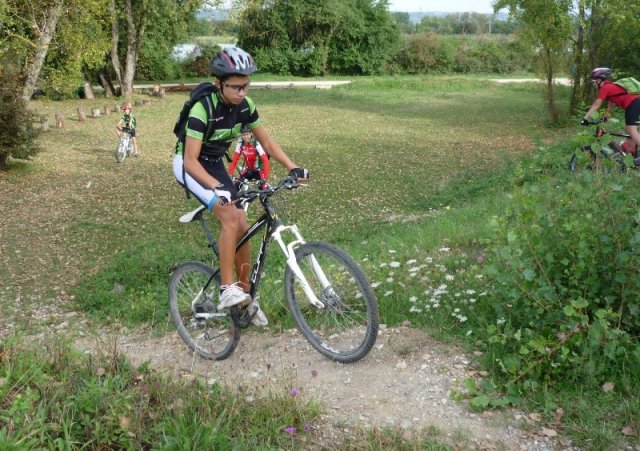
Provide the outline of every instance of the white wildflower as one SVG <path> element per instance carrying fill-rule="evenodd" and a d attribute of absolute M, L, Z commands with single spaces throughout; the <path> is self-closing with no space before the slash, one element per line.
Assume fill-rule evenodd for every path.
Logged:
<path fill-rule="evenodd" d="M 389 266 L 392 268 L 397 268 L 401 266 L 400 262 L 393 261 L 389 263 Z"/>

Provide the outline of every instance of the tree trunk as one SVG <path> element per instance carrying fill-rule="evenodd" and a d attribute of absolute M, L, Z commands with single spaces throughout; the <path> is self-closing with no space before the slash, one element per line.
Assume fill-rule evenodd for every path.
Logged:
<path fill-rule="evenodd" d="M 26 78 L 22 94 L 25 101 L 29 101 L 36 85 L 39 76 L 45 59 L 47 54 L 50 43 L 55 34 L 57 23 L 59 18 L 63 12 L 64 0 L 57 0 L 45 13 L 45 22 L 40 32 L 37 40 L 35 53 L 30 62 L 28 62 L 26 70 Z"/>
<path fill-rule="evenodd" d="M 110 97 L 115 96 L 116 92 L 115 87 L 114 87 L 109 75 L 105 69 L 106 68 L 102 68 L 99 73 L 99 77 L 102 88 L 103 87 L 106 97 Z"/>
<path fill-rule="evenodd" d="M 111 56 L 111 60 L 114 71 L 116 75 L 116 79 L 119 85 L 120 95 L 122 92 L 122 88 L 123 84 L 122 79 L 122 67 L 118 55 L 119 30 L 117 13 L 116 12 L 116 7 L 115 0 L 111 0 L 111 5 L 112 27 L 112 37 Z"/>
<path fill-rule="evenodd" d="M 546 95 L 547 107 L 552 125 L 558 123 L 559 115 L 555 106 L 554 93 L 554 85 L 553 54 L 552 49 L 546 48 L 544 51 L 544 66 L 546 78 Z"/>
<path fill-rule="evenodd" d="M 84 94 L 86 99 L 95 99 L 95 95 L 93 89 L 93 87 L 88 78 L 85 70 L 82 70 L 82 78 L 84 89 Z"/>
<path fill-rule="evenodd" d="M 127 19 L 127 51 L 124 72 L 122 79 L 122 95 L 129 101 L 133 94 L 133 83 L 136 65 L 138 60 L 140 47 L 142 43 L 145 27 L 145 15 L 143 11 L 140 15 L 140 19 L 138 24 L 136 24 L 131 0 L 126 0 L 125 4 L 125 8 Z"/>
<path fill-rule="evenodd" d="M 583 79 L 586 75 L 586 71 L 583 54 L 584 50 L 584 38 L 585 32 L 584 25 L 586 17 L 585 4 L 584 6 L 585 0 L 578 0 L 578 15 L 576 23 L 576 39 L 574 49 L 574 60 L 572 68 L 572 88 L 570 98 L 570 111 L 573 113 L 577 112 L 578 105 L 583 98 Z"/>

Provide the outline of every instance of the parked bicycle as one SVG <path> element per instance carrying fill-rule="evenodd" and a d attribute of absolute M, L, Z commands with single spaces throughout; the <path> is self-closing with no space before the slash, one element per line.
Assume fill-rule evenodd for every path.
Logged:
<path fill-rule="evenodd" d="M 260 202 L 263 212 L 237 244 L 237 250 L 264 228 L 264 233 L 251 274 L 249 295 L 255 300 L 265 264 L 267 247 L 272 239 L 276 241 L 286 260 L 284 287 L 288 308 L 296 325 L 314 349 L 330 359 L 344 363 L 354 362 L 364 357 L 372 348 L 377 337 L 379 325 L 377 300 L 366 275 L 349 255 L 335 246 L 322 242 L 305 242 L 296 225 L 285 225 L 276 212 L 272 197 L 283 189 L 292 190 L 301 186 L 290 176 L 283 179 L 275 186 L 260 190 L 251 189 L 240 193 L 238 203 Z M 233 307 L 227 310 L 218 310 L 220 271 L 200 262 L 188 261 L 179 265 L 172 273 L 169 284 L 169 303 L 172 320 L 180 336 L 191 349 L 204 358 L 219 360 L 227 358 L 237 347 L 241 329 L 250 326 L 253 313 L 250 307 Z M 200 222 L 215 256 L 219 256 L 218 248 L 205 219 L 205 207 L 201 206 L 179 218 L 181 223 Z"/>
<path fill-rule="evenodd" d="M 119 163 L 123 162 L 125 158 L 131 155 L 133 146 L 131 135 L 130 136 L 131 129 L 127 127 L 116 127 L 121 133 L 116 149 L 115 154 L 116 161 Z"/>
<path fill-rule="evenodd" d="M 595 131 L 596 142 L 594 143 L 580 147 L 581 152 L 574 153 L 570 159 L 568 167 L 572 173 L 582 167 L 591 170 L 603 170 L 607 171 L 614 169 L 620 172 L 624 172 L 629 168 L 635 168 L 640 167 L 640 158 L 635 158 L 623 149 L 622 143 L 616 142 L 613 137 L 629 138 L 628 134 L 621 132 L 609 132 L 599 125 L 602 121 L 595 121 L 590 124 L 596 126 Z"/>

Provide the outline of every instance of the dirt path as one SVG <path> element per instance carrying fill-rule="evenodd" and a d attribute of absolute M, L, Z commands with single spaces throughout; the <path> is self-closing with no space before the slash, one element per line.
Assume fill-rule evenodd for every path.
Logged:
<path fill-rule="evenodd" d="M 149 361 L 156 370 L 185 378 L 200 377 L 209 384 L 222 384 L 250 400 L 271 393 L 287 393 L 295 387 L 304 398 L 314 399 L 324 407 L 321 441 L 331 448 L 357 425 L 366 429 L 390 427 L 396 428 L 408 436 L 421 431 L 453 445 L 455 449 L 474 449 L 537 450 L 570 449 L 548 437 L 525 414 L 515 411 L 472 413 L 465 403 L 452 400 L 452 393 L 463 393 L 463 380 L 478 376 L 469 358 L 458 348 L 433 341 L 422 332 L 409 327 L 382 329 L 373 351 L 360 362 L 348 365 L 338 364 L 323 357 L 311 348 L 301 334 L 295 330 L 282 333 L 250 331 L 243 333 L 239 346 L 231 357 L 219 362 L 203 360 L 189 352 L 176 333 L 158 339 L 141 332 L 117 339 L 117 348 L 137 364 Z M 78 346 L 85 348 L 95 345 L 91 340 L 83 339 Z M 526 431 L 519 426 L 531 423 L 531 431 Z M 102 336 L 103 341 L 113 340 Z"/>

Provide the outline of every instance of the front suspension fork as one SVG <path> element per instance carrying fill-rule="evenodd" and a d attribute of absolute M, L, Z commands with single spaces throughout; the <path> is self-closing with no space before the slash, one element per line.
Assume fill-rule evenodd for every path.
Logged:
<path fill-rule="evenodd" d="M 302 288 L 310 303 L 317 308 L 322 309 L 326 307 L 324 303 L 318 299 L 312 288 L 299 266 L 295 256 L 295 249 L 300 245 L 304 244 L 305 242 L 296 225 L 281 225 L 276 228 L 272 235 L 273 239 L 277 242 L 285 256 L 287 264 L 299 281 Z M 330 289 L 330 283 L 316 259 L 314 255 L 310 255 L 311 267 L 314 275 L 322 287 L 323 291 Z M 293 234 L 295 239 L 287 244 L 282 237 L 282 232 L 288 232 Z"/>

